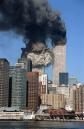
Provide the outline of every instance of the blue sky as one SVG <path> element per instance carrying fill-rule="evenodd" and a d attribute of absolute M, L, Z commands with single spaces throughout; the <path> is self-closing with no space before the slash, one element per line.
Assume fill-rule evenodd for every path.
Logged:
<path fill-rule="evenodd" d="M 78 79 L 80 82 L 84 82 L 84 0 L 49 0 L 51 4 L 54 9 L 60 11 L 62 18 L 64 21 L 66 26 L 67 32 L 67 71 L 68 71 L 70 75 L 75 75 Z"/>
<path fill-rule="evenodd" d="M 84 82 L 84 69 L 83 71 L 84 63 L 84 42 L 83 44 L 84 40 L 84 0 L 49 0 L 49 2 L 54 10 L 56 10 L 60 12 L 61 16 L 65 23 L 67 31 L 67 71 L 68 71 L 70 76 L 73 75 L 77 77 L 80 82 Z M 8 59 L 11 63 L 11 64 L 15 64 L 17 60 L 20 56 L 21 52 L 21 48 L 24 47 L 23 38 L 19 36 L 18 36 L 12 32 L 0 32 L 0 57 L 4 57 Z M 50 79 L 50 75 L 51 69 L 49 69 L 49 77 Z"/>

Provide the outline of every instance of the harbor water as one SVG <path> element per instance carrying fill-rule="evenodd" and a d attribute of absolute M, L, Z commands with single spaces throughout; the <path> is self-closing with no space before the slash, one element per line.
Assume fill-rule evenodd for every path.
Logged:
<path fill-rule="evenodd" d="M 0 129 L 84 129 L 84 122 L 83 121 L 81 122 L 61 122 L 49 121 L 45 122 L 47 121 L 16 121 L 18 122 L 14 121 L 0 121 Z"/>

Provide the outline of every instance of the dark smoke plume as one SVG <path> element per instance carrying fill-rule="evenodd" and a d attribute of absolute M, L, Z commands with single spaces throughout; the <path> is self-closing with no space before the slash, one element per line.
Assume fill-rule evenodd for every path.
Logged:
<path fill-rule="evenodd" d="M 65 43 L 66 41 L 66 30 L 63 21 L 61 19 L 59 14 L 53 11 L 49 5 L 47 0 L 0 0 L 0 31 L 4 31 L 11 30 L 15 31 L 16 33 L 22 35 L 26 41 L 27 49 L 32 49 L 32 47 L 34 44 L 39 42 L 43 44 L 42 47 L 42 49 L 46 47 L 46 43 L 45 42 L 47 37 L 51 38 L 52 42 L 52 45 L 56 45 L 59 42 Z"/>

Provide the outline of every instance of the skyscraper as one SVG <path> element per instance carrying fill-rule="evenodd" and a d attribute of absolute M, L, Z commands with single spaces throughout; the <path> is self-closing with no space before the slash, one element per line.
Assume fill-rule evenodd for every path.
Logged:
<path fill-rule="evenodd" d="M 15 66 L 11 66 L 10 68 L 10 72 L 11 84 L 10 88 L 11 86 L 11 93 L 12 91 L 10 98 L 11 96 L 11 100 L 9 101 L 11 101 L 11 105 L 9 106 L 14 107 L 19 107 L 21 109 L 25 109 L 26 107 L 26 71 L 23 67 L 22 69 L 22 65 L 21 67 L 19 63 L 18 65 L 14 67 Z"/>
<path fill-rule="evenodd" d="M 18 61 L 19 65 L 21 63 L 23 63 L 23 67 L 28 71 L 26 72 L 32 72 L 32 61 L 29 59 L 25 58 L 22 58 L 18 59 Z"/>
<path fill-rule="evenodd" d="M 27 108 L 33 111 L 36 111 L 38 107 L 38 87 L 39 83 L 38 78 L 39 80 L 39 74 L 36 72 L 28 72 L 27 75 L 28 84 L 27 87 L 27 103 L 26 104 Z"/>
<path fill-rule="evenodd" d="M 0 58 L 0 107 L 3 107 L 8 106 L 8 99 L 9 85 L 9 63 L 6 59 L 2 58 Z"/>
<path fill-rule="evenodd" d="M 41 92 L 43 91 L 44 93 L 44 89 L 46 94 L 48 93 L 48 75 L 47 74 L 43 74 L 39 76 L 39 85 L 40 83 L 39 88 Z"/>
<path fill-rule="evenodd" d="M 74 110 L 77 112 L 83 113 L 84 111 L 84 85 L 75 85 L 75 87 L 73 91 L 73 98 Z"/>
<path fill-rule="evenodd" d="M 66 44 L 62 44 L 60 42 L 58 45 L 57 44 L 55 48 L 53 48 L 54 56 L 53 71 L 53 84 L 59 85 L 59 74 L 62 73 L 66 72 Z"/>
<path fill-rule="evenodd" d="M 68 78 L 68 73 L 59 73 L 59 85 L 61 86 L 65 85 L 63 86 L 68 86 L 69 83 Z"/>

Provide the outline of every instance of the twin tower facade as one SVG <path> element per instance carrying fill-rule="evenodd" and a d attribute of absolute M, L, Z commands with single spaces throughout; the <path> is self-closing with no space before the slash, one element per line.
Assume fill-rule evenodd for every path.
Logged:
<path fill-rule="evenodd" d="M 52 77 L 53 84 L 60 85 L 61 81 L 60 83 L 60 78 L 61 76 L 59 75 L 63 75 L 66 74 L 66 44 L 59 44 L 54 48 L 53 49 L 54 56 L 53 69 L 53 79 Z"/>

